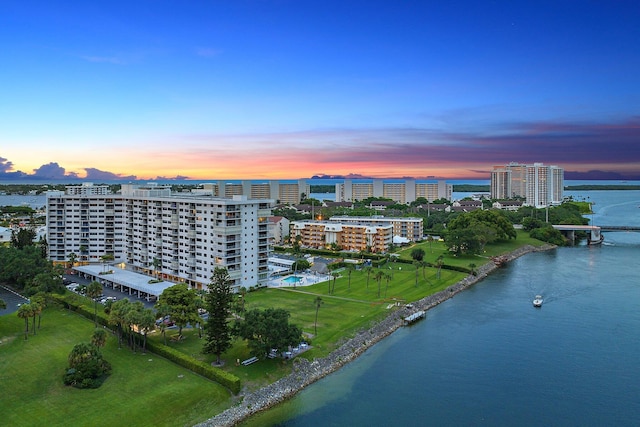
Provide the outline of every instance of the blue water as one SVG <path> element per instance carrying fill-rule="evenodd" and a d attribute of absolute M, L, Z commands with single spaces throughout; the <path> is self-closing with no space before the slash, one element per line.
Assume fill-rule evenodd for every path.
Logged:
<path fill-rule="evenodd" d="M 289 283 L 297 283 L 301 281 L 302 279 L 302 277 L 296 276 L 289 276 L 285 278 L 284 277 L 283 281 Z"/>
<path fill-rule="evenodd" d="M 424 425 L 551 426 L 635 426 L 640 424 L 640 285 L 637 266 L 640 253 L 640 233 L 610 232 L 602 246 L 579 246 L 525 255 L 475 286 L 429 311 L 426 320 L 396 332 L 341 370 L 312 385 L 287 402 L 250 420 L 247 425 L 314 426 L 420 426 Z M 594 220 L 609 225 L 640 225 L 640 192 L 624 191 L 588 192 L 591 199 L 596 201 Z M 544 295 L 544 307 L 534 308 L 531 302 L 536 294 Z"/>

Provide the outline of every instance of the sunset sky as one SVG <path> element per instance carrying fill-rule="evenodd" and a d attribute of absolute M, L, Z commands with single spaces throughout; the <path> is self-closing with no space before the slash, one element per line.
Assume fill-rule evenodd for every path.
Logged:
<path fill-rule="evenodd" d="M 510 162 L 554 164 L 565 168 L 570 179 L 589 178 L 640 179 L 640 8 L 636 1 L 304 1 L 116 1 L 102 2 L 6 0 L 0 6 L 0 179 L 27 177 L 58 178 L 70 176 L 95 180 L 114 178 L 149 179 L 293 179 L 320 175 L 359 175 L 384 178 L 421 177 L 488 179 L 491 166 Z"/>

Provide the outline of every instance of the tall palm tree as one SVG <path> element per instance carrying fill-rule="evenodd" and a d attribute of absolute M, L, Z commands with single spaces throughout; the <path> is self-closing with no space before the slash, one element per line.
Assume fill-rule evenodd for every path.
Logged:
<path fill-rule="evenodd" d="M 346 268 L 347 269 L 348 279 L 348 289 L 350 290 L 351 273 L 352 274 L 354 270 L 354 269 L 353 265 L 349 264 Z"/>
<path fill-rule="evenodd" d="M 429 234 L 427 237 L 427 240 L 429 243 L 430 252 L 433 253 L 432 247 L 432 243 L 434 240 L 433 236 Z"/>
<path fill-rule="evenodd" d="M 381 281 L 385 274 L 383 270 L 378 269 L 374 275 L 374 279 L 377 281 L 378 285 L 378 298 L 380 297 L 381 291 Z"/>
<path fill-rule="evenodd" d="M 419 261 L 414 261 L 413 264 L 415 268 L 415 285 L 417 288 L 418 284 L 418 278 L 420 263 Z"/>
<path fill-rule="evenodd" d="M 335 272 L 332 272 L 331 275 L 333 279 L 332 282 L 333 283 L 332 286 L 330 293 L 333 294 L 335 290 L 335 283 L 338 276 L 339 278 L 339 273 Z"/>
<path fill-rule="evenodd" d="M 25 320 L 25 340 L 29 339 L 28 338 L 28 335 L 29 319 L 31 316 L 32 311 L 31 307 L 29 303 L 26 303 L 21 305 L 18 309 L 17 314 L 18 317 Z"/>
<path fill-rule="evenodd" d="M 103 290 L 102 285 L 96 281 L 92 281 L 87 287 L 86 293 L 87 297 L 91 298 L 94 302 L 94 323 L 97 327 L 97 298 L 102 294 Z"/>
<path fill-rule="evenodd" d="M 367 279 L 366 286 L 367 290 L 369 287 L 369 283 L 370 275 L 372 271 L 372 267 L 371 266 L 367 266 L 363 268 L 364 271 L 367 275 Z"/>
<path fill-rule="evenodd" d="M 31 303 L 36 305 L 37 307 L 38 323 L 38 329 L 40 328 L 41 322 L 41 315 L 42 311 L 46 308 L 46 299 L 44 295 L 45 294 L 39 293 L 37 294 L 31 298 Z"/>
<path fill-rule="evenodd" d="M 323 302 L 322 298 L 319 296 L 317 296 L 314 301 L 314 302 L 316 309 L 314 327 L 314 335 L 317 335 L 317 322 L 319 309 Z"/>
<path fill-rule="evenodd" d="M 393 277 L 393 275 L 387 272 L 385 272 L 384 277 L 386 284 L 384 294 L 385 299 L 387 295 L 387 291 L 389 283 Z"/>
<path fill-rule="evenodd" d="M 436 259 L 437 273 L 437 279 L 440 279 L 441 275 L 441 270 L 442 266 L 444 263 L 444 257 L 445 256 L 441 255 Z"/>

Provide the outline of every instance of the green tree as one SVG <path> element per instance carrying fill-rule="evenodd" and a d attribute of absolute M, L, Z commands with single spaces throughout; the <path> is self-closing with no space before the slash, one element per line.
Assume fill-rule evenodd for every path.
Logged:
<path fill-rule="evenodd" d="M 112 304 L 110 310 L 108 320 L 109 324 L 115 326 L 118 339 L 118 345 L 120 349 L 124 330 L 124 326 L 126 325 L 126 321 L 125 316 L 129 310 L 130 302 L 126 297 L 122 299 L 117 301 Z"/>
<path fill-rule="evenodd" d="M 36 236 L 36 232 L 30 228 L 20 228 L 20 230 L 16 232 L 14 230 L 12 233 L 11 240 L 11 244 L 14 248 L 18 249 L 22 249 L 28 246 L 34 246 L 34 240 Z"/>
<path fill-rule="evenodd" d="M 44 294 L 40 293 L 30 298 L 30 302 L 34 308 L 34 312 L 38 317 L 38 329 L 40 329 L 41 321 L 41 316 L 43 311 L 46 307 L 46 299 Z M 35 316 L 34 318 L 34 330 L 35 328 Z"/>
<path fill-rule="evenodd" d="M 314 303 L 316 310 L 315 314 L 314 329 L 314 335 L 317 335 L 317 326 L 318 314 L 320 306 L 324 303 L 323 302 L 322 297 L 318 296 L 314 299 Z"/>
<path fill-rule="evenodd" d="M 476 270 L 476 266 L 477 267 L 475 263 L 471 263 L 467 266 L 469 266 L 471 274 L 475 276 L 477 274 Z"/>
<path fill-rule="evenodd" d="M 348 277 L 348 288 L 350 291 L 351 276 L 354 270 L 354 266 L 352 264 L 348 264 L 346 267 L 346 269 Z"/>
<path fill-rule="evenodd" d="M 18 308 L 17 315 L 20 318 L 25 320 L 25 340 L 29 339 L 28 338 L 29 319 L 31 318 L 33 311 L 31 305 L 28 303 L 24 303 Z"/>
<path fill-rule="evenodd" d="M 332 280 L 332 284 L 330 290 L 330 294 L 333 294 L 335 290 L 335 284 L 337 279 L 340 275 L 336 272 L 332 272 L 331 274 Z"/>
<path fill-rule="evenodd" d="M 368 290 L 369 286 L 370 275 L 372 271 L 372 267 L 370 266 L 365 266 L 363 269 L 367 276 L 366 287 Z"/>
<path fill-rule="evenodd" d="M 233 298 L 231 290 L 232 281 L 226 268 L 216 267 L 213 273 L 206 297 L 206 308 L 209 314 L 206 322 L 205 331 L 205 342 L 203 350 L 204 354 L 211 353 L 216 355 L 216 364 L 221 365 L 221 354 L 231 347 L 232 339 L 231 328 L 228 320 L 231 312 L 231 305 Z"/>
<path fill-rule="evenodd" d="M 2 299 L 0 297 L 0 309 L 6 309 L 7 307 L 7 306 L 6 302 Z"/>
<path fill-rule="evenodd" d="M 106 265 L 110 262 L 114 260 L 115 258 L 113 254 L 105 254 L 99 257 L 103 266 L 103 272 L 107 271 L 106 270 Z"/>
<path fill-rule="evenodd" d="M 268 308 L 264 310 L 258 309 L 247 310 L 243 321 L 237 320 L 235 327 L 237 335 L 241 338 L 247 340 L 249 349 L 254 356 L 261 357 L 267 354 L 272 348 L 281 349 L 285 349 L 289 346 L 298 344 L 302 338 L 302 332 L 300 328 L 295 325 L 289 323 L 290 313 L 284 309 L 278 308 Z"/>
<path fill-rule="evenodd" d="M 77 254 L 76 254 L 73 252 L 72 252 L 67 255 L 69 264 L 69 269 L 72 269 L 77 261 Z"/>
<path fill-rule="evenodd" d="M 94 325 L 97 326 L 97 305 L 98 303 L 97 298 L 102 295 L 103 289 L 100 283 L 96 281 L 92 281 L 87 287 L 86 293 L 87 297 L 92 298 L 94 305 Z"/>
<path fill-rule="evenodd" d="M 432 244 L 434 240 L 433 236 L 430 233 L 427 237 L 427 240 L 429 244 L 429 248 L 431 253 L 433 253 L 432 246 Z"/>
<path fill-rule="evenodd" d="M 182 339 L 182 329 L 189 323 L 195 324 L 199 319 L 196 302 L 197 296 L 196 292 L 185 284 L 177 284 L 164 290 L 158 299 L 158 303 L 165 304 L 169 307 L 169 315 L 178 327 L 178 339 Z"/>
<path fill-rule="evenodd" d="M 111 371 L 111 366 L 103 357 L 98 347 L 89 343 L 82 343 L 75 345 L 68 357 L 68 362 L 69 366 L 64 377 L 64 383 L 78 388 L 97 388 L 102 384 Z"/>
<path fill-rule="evenodd" d="M 416 261 L 421 261 L 423 260 L 425 255 L 425 251 L 421 248 L 416 248 L 411 251 L 411 258 Z"/>
<path fill-rule="evenodd" d="M 436 274 L 437 279 L 440 279 L 441 277 L 441 269 L 444 264 L 444 256 L 442 255 L 440 255 L 436 260 L 437 273 Z"/>
<path fill-rule="evenodd" d="M 154 307 L 156 311 L 156 317 L 160 321 L 156 323 L 160 331 L 163 336 L 164 344 L 167 345 L 166 338 L 166 330 L 167 326 L 164 321 L 166 316 L 169 316 L 171 311 L 170 307 L 166 304 L 156 304 Z"/>
<path fill-rule="evenodd" d="M 91 339 L 91 343 L 97 347 L 100 348 L 104 347 L 106 343 L 107 337 L 107 333 L 105 329 L 101 328 L 96 328 L 92 334 Z"/>
<path fill-rule="evenodd" d="M 378 299 L 381 295 L 381 282 L 384 277 L 385 273 L 381 270 L 379 268 L 374 275 L 374 279 L 375 279 L 378 285 L 378 295 L 377 293 Z"/>

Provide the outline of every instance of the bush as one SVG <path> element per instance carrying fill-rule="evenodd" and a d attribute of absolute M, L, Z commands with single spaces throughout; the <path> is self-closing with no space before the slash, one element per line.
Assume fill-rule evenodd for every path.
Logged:
<path fill-rule="evenodd" d="M 65 385 L 69 385 L 78 388 L 96 388 L 101 385 L 111 372 L 111 367 L 110 363 L 103 359 L 102 355 L 98 347 L 90 343 L 82 343 L 74 346 L 68 358 L 69 364 L 70 365 L 65 374 L 63 380 Z"/>

